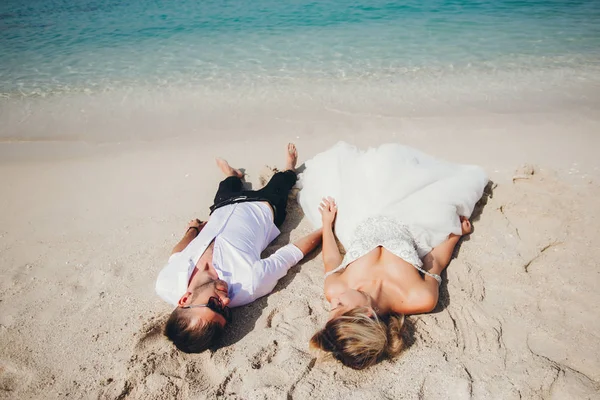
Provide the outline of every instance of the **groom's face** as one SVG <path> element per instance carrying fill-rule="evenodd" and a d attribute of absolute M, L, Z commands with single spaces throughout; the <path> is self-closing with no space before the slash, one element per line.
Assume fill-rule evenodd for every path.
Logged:
<path fill-rule="evenodd" d="M 182 296 L 179 302 L 179 306 L 183 308 L 196 305 L 209 304 L 209 303 L 216 304 L 216 311 L 208 307 L 198 307 L 186 308 L 192 319 L 197 319 L 197 323 L 215 322 L 224 327 L 227 323 L 224 308 L 228 306 L 230 302 L 228 295 L 228 284 L 222 280 L 210 278 L 210 280 L 200 283 L 194 288 L 190 288 L 191 291 Z M 217 301 L 211 301 L 211 297 L 217 299 Z"/>

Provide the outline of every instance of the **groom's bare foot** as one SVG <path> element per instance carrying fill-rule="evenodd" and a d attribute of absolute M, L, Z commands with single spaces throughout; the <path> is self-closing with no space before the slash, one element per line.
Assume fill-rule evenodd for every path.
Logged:
<path fill-rule="evenodd" d="M 228 163 L 227 161 L 221 158 L 216 158 L 216 161 L 217 165 L 221 170 L 227 177 L 231 176 L 235 176 L 239 178 L 243 178 L 243 174 L 240 170 L 232 168 Z"/>
<path fill-rule="evenodd" d="M 298 153 L 295 144 L 291 143 L 289 143 L 287 147 L 286 164 L 286 170 L 288 170 L 295 171 L 296 163 L 297 165 Z"/>

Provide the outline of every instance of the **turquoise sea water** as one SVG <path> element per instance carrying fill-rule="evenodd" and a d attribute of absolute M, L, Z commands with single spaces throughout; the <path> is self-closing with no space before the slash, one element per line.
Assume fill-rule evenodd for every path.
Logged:
<path fill-rule="evenodd" d="M 224 87 L 272 83 L 303 82 L 373 81 L 500 71 L 530 71 L 560 69 L 597 70 L 600 64 L 600 0 L 567 1 L 461 0 L 396 1 L 220 0 L 3 0 L 0 4 L 0 94 L 5 97 L 36 96 L 76 91 L 94 92 L 126 87 Z"/>

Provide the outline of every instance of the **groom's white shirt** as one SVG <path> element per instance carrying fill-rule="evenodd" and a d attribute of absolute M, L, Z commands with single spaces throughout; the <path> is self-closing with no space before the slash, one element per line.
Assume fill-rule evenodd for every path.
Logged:
<path fill-rule="evenodd" d="M 212 262 L 220 278 L 229 284 L 230 307 L 236 307 L 247 304 L 271 292 L 280 278 L 286 275 L 288 269 L 298 263 L 303 257 L 303 252 L 291 243 L 283 247 L 266 259 L 260 259 L 261 252 L 281 233 L 273 222 L 273 213 L 268 205 L 258 202 L 244 202 L 225 206 L 215 210 L 205 226 L 183 251 L 171 255 L 166 266 L 160 271 L 156 283 L 156 292 L 165 301 L 176 306 L 182 295 L 186 293 L 190 277 L 200 257 L 214 239 L 214 246 Z"/>

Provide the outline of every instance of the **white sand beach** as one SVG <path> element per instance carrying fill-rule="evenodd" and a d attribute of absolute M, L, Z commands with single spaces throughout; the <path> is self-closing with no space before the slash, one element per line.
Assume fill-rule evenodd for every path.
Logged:
<path fill-rule="evenodd" d="M 600 205 L 600 164 L 597 153 L 600 146 L 598 103 L 572 103 L 567 106 L 514 107 L 479 109 L 474 105 L 462 113 L 446 112 L 430 115 L 358 112 L 351 107 L 309 114 L 304 107 L 233 109 L 230 119 L 223 109 L 212 116 L 178 118 L 166 112 L 162 125 L 154 124 L 154 119 L 109 123 L 102 112 L 93 109 L 87 122 L 36 117 L 21 120 L 4 103 L 0 167 L 0 398 L 17 399 L 73 398 L 78 399 L 398 399 L 597 399 L 600 392 Z M 154 294 L 154 280 L 191 218 L 206 218 L 220 175 L 213 158 L 221 155 L 234 166 L 244 168 L 249 182 L 256 188 L 267 166 L 282 166 L 286 142 L 297 143 L 301 163 L 340 139 L 364 147 L 392 141 L 406 144 L 449 161 L 478 164 L 487 170 L 492 182 L 473 219 L 474 233 L 460 245 L 444 276 L 439 304 L 434 313 L 410 317 L 410 347 L 402 356 L 364 371 L 353 371 L 308 350 L 308 337 L 326 321 L 328 306 L 323 295 L 323 267 L 319 250 L 291 270 L 272 294 L 233 312 L 235 322 L 218 351 L 194 355 L 181 354 L 162 336 L 162 324 L 171 309 Z M 289 218 L 268 253 L 311 230 L 294 200 L 290 199 Z M 91 136 L 94 130 L 106 132 L 105 140 L 71 136 L 78 129 Z M 142 129 L 169 131 L 160 137 L 140 138 Z M 64 139 L 46 139 L 36 131 L 66 132 Z M 31 131 L 30 141 L 14 140 Z"/>

